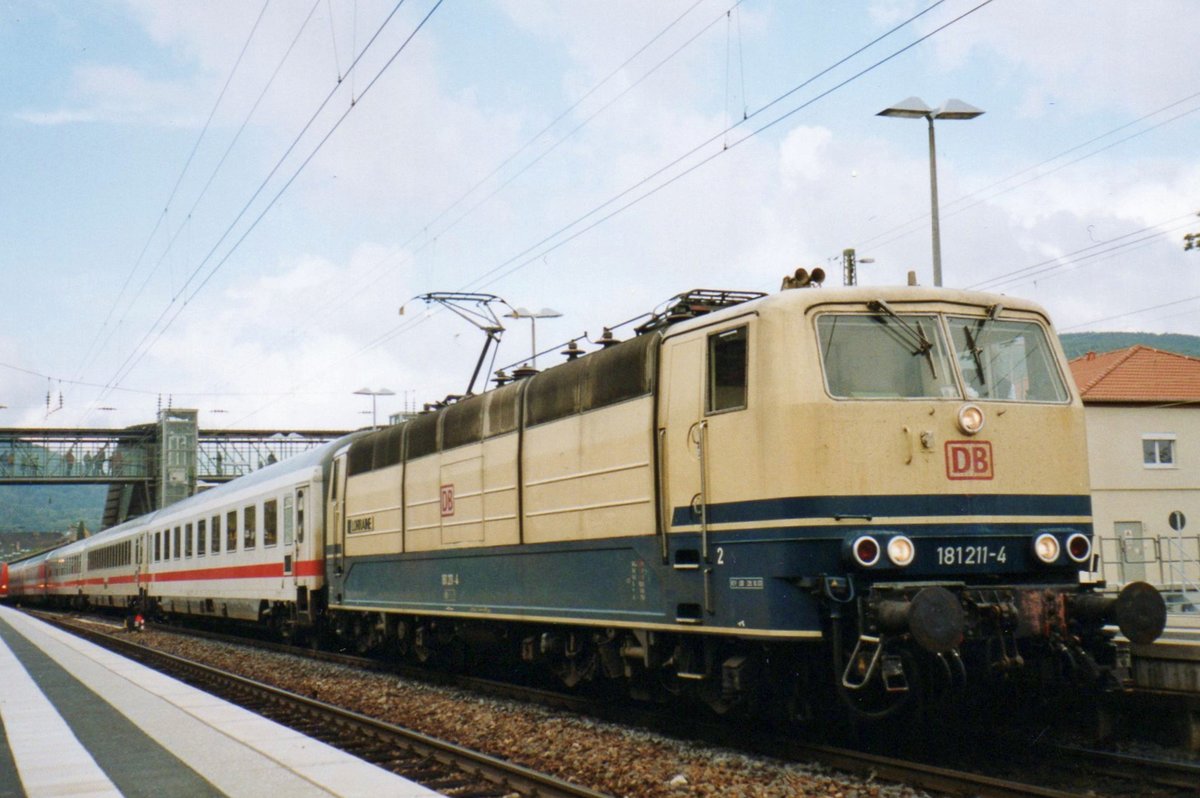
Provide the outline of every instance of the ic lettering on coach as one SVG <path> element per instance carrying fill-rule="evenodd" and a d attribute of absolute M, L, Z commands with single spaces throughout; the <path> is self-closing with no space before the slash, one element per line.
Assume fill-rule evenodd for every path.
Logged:
<path fill-rule="evenodd" d="M 948 441 L 945 445 L 945 454 L 947 477 L 953 480 L 990 480 L 995 476 L 991 443 L 987 441 Z"/>

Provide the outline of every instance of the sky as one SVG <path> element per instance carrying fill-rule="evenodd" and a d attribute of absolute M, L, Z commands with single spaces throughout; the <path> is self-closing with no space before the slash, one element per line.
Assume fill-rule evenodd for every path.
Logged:
<path fill-rule="evenodd" d="M 839 284 L 843 249 L 857 250 L 861 285 L 932 283 L 927 122 L 879 117 L 876 113 L 914 95 L 933 108 L 954 97 L 986 111 L 982 116 L 935 125 L 944 285 L 1024 296 L 1045 305 L 1061 331 L 1128 330 L 1200 334 L 1200 250 L 1184 251 L 1183 235 L 1200 231 L 1200 60 L 1194 56 L 1200 5 L 1191 0 L 942 0 L 380 0 L 91 0 L 0 0 L 0 276 L 0 427 L 117 427 L 153 421 L 160 407 L 196 408 L 204 429 L 353 429 L 370 423 L 373 389 L 379 418 L 466 390 L 485 335 L 464 318 L 413 298 L 431 292 L 487 292 L 515 307 L 562 314 L 541 320 L 509 319 L 493 369 L 527 362 L 533 349 L 591 339 L 691 288 L 777 291 L 783 274 L 820 265 Z M 553 351 L 538 358 L 542 368 L 562 359 Z"/>

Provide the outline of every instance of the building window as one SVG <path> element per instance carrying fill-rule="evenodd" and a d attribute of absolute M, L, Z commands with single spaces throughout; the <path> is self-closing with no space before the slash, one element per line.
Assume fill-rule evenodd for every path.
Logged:
<path fill-rule="evenodd" d="M 1176 468 L 1176 436 L 1172 434 L 1148 434 L 1142 436 L 1143 463 L 1146 468 Z"/>

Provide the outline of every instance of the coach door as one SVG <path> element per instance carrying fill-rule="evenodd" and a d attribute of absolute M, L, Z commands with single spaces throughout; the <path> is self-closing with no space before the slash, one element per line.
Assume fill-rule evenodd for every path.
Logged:
<path fill-rule="evenodd" d="M 325 529 L 325 558 L 333 558 L 336 568 L 336 572 L 339 576 L 344 572 L 345 562 L 346 526 L 344 514 L 345 502 L 344 494 L 345 490 L 344 478 L 347 456 L 344 452 L 334 459 L 330 482 L 328 510 L 326 515 L 327 521 Z"/>

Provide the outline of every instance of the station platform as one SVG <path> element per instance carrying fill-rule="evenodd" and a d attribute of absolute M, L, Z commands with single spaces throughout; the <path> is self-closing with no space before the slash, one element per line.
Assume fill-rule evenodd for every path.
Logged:
<path fill-rule="evenodd" d="M 439 794 L 334 748 L 54 628 L 8 607 L 0 607 L 0 798 L 65 798 L 69 796 L 197 796 L 275 796 L 327 798 L 334 796 L 395 796 L 399 798 L 433 798 Z"/>

